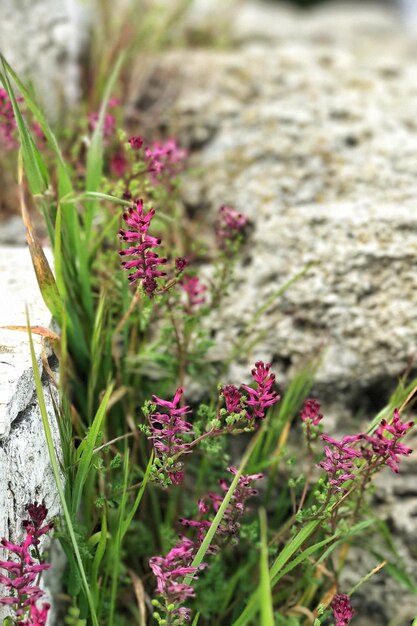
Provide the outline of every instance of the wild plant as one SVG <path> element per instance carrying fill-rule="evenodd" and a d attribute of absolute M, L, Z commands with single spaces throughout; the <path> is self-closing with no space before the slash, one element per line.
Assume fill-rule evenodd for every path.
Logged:
<path fill-rule="evenodd" d="M 399 385 L 384 413 L 377 415 L 366 432 L 349 434 L 338 439 L 322 430 L 326 422 L 317 399 L 309 398 L 320 356 L 303 365 L 286 389 L 278 390 L 273 365 L 258 359 L 244 380 L 229 380 L 227 370 L 233 359 L 248 360 L 260 336 L 259 319 L 309 266 L 278 289 L 258 307 L 221 363 L 210 362 L 210 315 L 217 315 L 232 289 L 234 268 L 250 236 L 249 219 L 233 207 L 222 205 L 212 224 L 211 245 L 194 240 L 181 203 L 180 186 L 188 155 L 175 139 L 127 134 L 120 126 L 120 110 L 114 97 L 121 60 L 108 80 L 101 107 L 77 122 L 84 132 L 64 135 L 62 148 L 28 89 L 3 58 L 0 76 L 7 96 L 5 137 L 20 144 L 17 166 L 20 204 L 41 293 L 60 329 L 55 348 L 60 361 L 59 402 L 55 405 L 63 456 L 54 449 L 32 342 L 33 367 L 48 449 L 62 507 L 62 517 L 55 532 L 68 559 L 61 613 L 66 624 L 105 626 L 158 623 L 173 626 L 192 621 L 193 626 L 297 625 L 348 624 L 354 620 L 354 591 L 387 564 L 390 556 L 363 575 L 354 589 L 343 589 L 340 574 L 351 546 L 376 523 L 368 505 L 372 478 L 386 467 L 397 474 L 401 459 L 412 452 L 404 441 L 413 424 L 404 417 L 417 381 Z M 32 223 L 28 204 L 42 212 L 54 254 L 54 273 L 50 268 Z M 30 624 L 43 624 L 46 608 L 28 608 L 27 585 L 23 598 L 9 602 L 17 625 L 22 607 Z M 8 584 L 13 586 L 21 563 L 6 566 Z M 412 578 L 395 563 L 409 591 L 417 589 Z M 16 556 L 25 560 L 28 549 L 13 543 Z M 23 102 L 16 99 L 10 81 L 19 89 Z M 291 442 L 293 432 L 299 433 L 296 447 Z"/>

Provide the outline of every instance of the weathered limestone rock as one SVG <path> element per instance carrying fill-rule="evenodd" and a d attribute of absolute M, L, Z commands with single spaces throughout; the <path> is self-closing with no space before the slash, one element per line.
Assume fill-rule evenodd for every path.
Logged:
<path fill-rule="evenodd" d="M 213 226 L 216 209 L 222 204 L 231 204 L 249 216 L 255 226 L 224 310 L 211 321 L 220 350 L 210 355 L 220 362 L 256 309 L 279 287 L 312 261 L 315 265 L 272 306 L 257 327 L 265 336 L 248 358 L 234 365 L 229 372 L 230 382 L 240 382 L 256 358 L 272 360 L 283 384 L 307 357 L 323 352 L 315 393 L 325 405 L 326 418 L 337 434 L 357 432 L 384 405 L 404 370 L 416 371 L 417 329 L 417 129 L 415 107 L 417 95 L 417 43 L 406 35 L 387 8 L 367 3 L 328 5 L 302 17 L 291 10 L 248 2 L 231 27 L 237 49 L 170 53 L 153 61 L 152 71 L 133 77 L 132 118 L 143 128 L 170 127 L 192 151 L 192 164 L 197 172 L 184 183 L 184 195 L 188 210 L 200 221 L 202 233 Z M 386 471 L 378 484 L 377 504 L 395 534 L 408 571 L 414 570 L 417 503 L 415 455 L 404 464 L 404 472 L 397 477 Z M 361 626 L 386 626 L 394 616 L 396 626 L 407 626 L 417 613 L 416 597 L 403 595 L 399 614 L 397 586 L 383 571 L 359 592 Z M 352 585 L 377 564 L 361 550 L 354 556 L 350 572 Z"/>
<path fill-rule="evenodd" d="M 136 113 L 144 125 L 172 123 L 184 142 L 193 148 L 198 174 L 183 185 L 188 208 L 199 215 L 203 225 L 212 224 L 215 210 L 222 202 L 234 205 L 248 215 L 256 226 L 252 239 L 224 316 L 216 322 L 220 344 L 230 343 L 258 305 L 280 285 L 310 262 L 317 263 L 298 284 L 293 286 L 263 322 L 271 331 L 257 354 L 276 360 L 285 377 L 291 364 L 323 347 L 326 352 L 317 380 L 332 394 L 343 392 L 354 404 L 358 390 L 372 387 L 386 397 L 385 385 L 403 372 L 416 349 L 417 337 L 415 260 L 417 253 L 417 224 L 415 213 L 417 158 L 417 130 L 414 107 L 417 90 L 416 47 L 395 26 L 391 16 L 380 9 L 357 10 L 347 6 L 344 21 L 340 6 L 337 13 L 341 31 L 331 29 L 331 11 L 316 12 L 304 22 L 288 19 L 274 44 L 247 44 L 237 51 L 196 51 L 191 55 L 175 51 L 157 60 L 150 82 L 160 85 L 157 117 L 151 107 L 141 112 L 141 98 L 136 96 Z M 165 111 L 160 106 L 164 93 L 168 96 Z M 279 34 L 280 11 L 277 7 L 276 28 Z M 140 88 L 146 93 L 146 81 Z"/>
<path fill-rule="evenodd" d="M 61 512 L 47 449 L 36 395 L 27 333 L 0 328 L 0 537 L 18 541 L 22 538 L 21 520 L 26 518 L 24 507 L 29 502 L 45 500 L 51 518 Z M 2 246 L 0 250 L 0 275 L 1 293 L 0 326 L 26 326 L 25 303 L 28 307 L 31 325 L 48 327 L 51 317 L 40 295 L 28 249 Z M 59 449 L 59 438 L 49 385 L 45 379 L 44 391 L 51 428 L 57 449 Z M 43 371 L 42 352 L 49 359 L 50 367 L 55 370 L 54 360 L 46 346 L 42 347 L 41 338 L 33 336 L 39 370 Z M 0 607 L 0 623 L 7 613 L 5 608 Z M 0 596 L 3 591 L 0 585 Z"/>
<path fill-rule="evenodd" d="M 60 3 L 53 0 L 0 0 L 0 50 L 14 69 L 22 75 L 30 78 L 35 86 L 38 97 L 51 116 L 56 116 L 63 103 L 68 105 L 76 102 L 79 96 L 79 71 L 78 62 L 86 32 L 86 23 L 81 1 L 77 0 L 66 0 Z"/>

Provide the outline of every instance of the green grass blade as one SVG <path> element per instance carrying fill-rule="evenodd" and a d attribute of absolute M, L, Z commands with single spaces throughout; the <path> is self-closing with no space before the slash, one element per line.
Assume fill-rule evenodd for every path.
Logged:
<path fill-rule="evenodd" d="M 3 58 L 3 65 L 8 74 L 12 77 L 25 101 L 26 104 L 31 111 L 38 122 L 50 146 L 58 160 L 59 166 L 62 170 L 60 173 L 60 177 L 62 188 L 62 193 L 70 193 L 72 189 L 72 186 L 67 167 L 61 152 L 56 138 L 49 125 L 44 114 L 33 98 L 30 92 L 14 71 L 7 61 Z"/>
<path fill-rule="evenodd" d="M 135 499 L 134 503 L 129 513 L 125 519 L 122 524 L 121 535 L 123 539 L 130 526 L 138 508 L 142 499 L 145 490 L 147 485 L 152 467 L 154 456 L 152 451 L 152 453 L 148 463 L 145 474 L 143 479 L 142 484 Z"/>
<path fill-rule="evenodd" d="M 265 427 L 266 422 L 264 422 L 262 427 L 252 439 L 245 453 L 238 470 L 209 528 L 200 547 L 197 552 L 191 565 L 193 567 L 198 568 L 201 564 L 212 542 L 213 538 L 229 504 L 234 492 L 237 487 L 240 478 L 245 468 L 248 463 L 259 438 Z M 191 585 L 193 580 L 192 575 L 185 577 L 184 584 Z"/>
<path fill-rule="evenodd" d="M 15 96 L 10 84 L 5 59 L 1 54 L 1 59 L 3 70 L 0 74 L 0 78 L 6 90 L 12 104 L 17 127 L 19 135 L 24 166 L 29 185 L 31 192 L 35 195 L 44 193 L 48 189 L 49 181 L 48 171 L 32 137 L 21 113 Z"/>
<path fill-rule="evenodd" d="M 104 319 L 105 317 L 107 298 L 105 294 L 101 293 L 96 311 L 90 347 L 90 356 L 91 365 L 89 374 L 87 394 L 88 398 L 87 406 L 88 408 L 88 413 L 91 415 L 93 411 L 94 401 L 95 394 L 101 367 L 103 362 L 103 352 L 106 347 L 106 341 L 103 335 Z"/>
<path fill-rule="evenodd" d="M 300 555 L 293 560 L 283 569 L 274 577 L 273 582 L 274 586 L 280 579 L 306 560 L 313 554 L 328 544 L 335 540 L 338 534 L 334 534 L 334 535 L 323 540 L 309 547 L 304 549 Z"/>
<path fill-rule="evenodd" d="M 303 527 L 300 530 L 295 536 L 283 549 L 272 565 L 270 574 L 273 582 L 280 571 L 294 554 L 298 551 L 305 542 L 314 533 L 321 522 L 320 520 L 312 520 Z"/>
<path fill-rule="evenodd" d="M 270 570 L 270 577 L 273 585 L 276 578 L 280 572 L 285 566 L 298 549 L 299 550 L 305 541 L 314 533 L 321 522 L 318 520 L 313 520 L 305 525 L 283 549 L 273 564 Z M 246 626 L 253 618 L 259 609 L 259 604 L 260 600 L 259 589 L 257 589 L 250 598 L 246 607 L 242 613 L 233 624 L 233 626 Z"/>
<path fill-rule="evenodd" d="M 125 54 L 122 53 L 117 60 L 106 86 L 97 124 L 93 133 L 87 155 L 86 174 L 86 192 L 97 192 L 101 182 L 103 170 L 103 151 L 104 147 L 103 138 L 103 128 L 108 102 L 120 71 L 125 59 Z M 86 239 L 87 243 L 89 242 L 96 206 L 95 200 L 89 200 L 86 205 L 85 225 Z"/>
<path fill-rule="evenodd" d="M 91 462 L 104 419 L 106 412 L 108 402 L 114 385 L 110 385 L 107 390 L 102 400 L 92 423 L 91 427 L 82 443 L 77 450 L 78 454 L 79 462 L 74 482 L 72 498 L 72 511 L 75 516 L 80 506 L 83 488 L 91 468 Z"/>
<path fill-rule="evenodd" d="M 101 526 L 100 537 L 93 560 L 91 576 L 91 581 L 92 593 L 95 603 L 96 608 L 99 603 L 99 588 L 98 583 L 99 571 L 100 565 L 104 556 L 106 548 L 107 542 L 107 519 L 105 511 L 103 511 L 102 521 Z"/>
<path fill-rule="evenodd" d="M 120 571 L 121 551 L 123 538 L 122 531 L 123 521 L 125 514 L 127 500 L 128 488 L 129 464 L 129 449 L 126 447 L 124 462 L 123 492 L 120 504 L 119 511 L 117 528 L 112 551 L 112 568 L 111 579 L 112 577 L 110 600 L 110 608 L 109 613 L 108 626 L 114 626 L 114 621 L 116 608 L 118 583 Z"/>
<path fill-rule="evenodd" d="M 54 261 L 55 279 L 59 293 L 63 296 L 66 292 L 65 286 L 65 282 L 63 276 L 62 242 L 62 218 L 61 207 L 59 204 L 57 208 L 55 226 L 54 249 Z"/>
<path fill-rule="evenodd" d="M 260 520 L 261 547 L 260 554 L 260 582 L 259 586 L 260 608 L 260 626 L 274 626 L 273 602 L 272 600 L 270 578 L 269 572 L 268 555 L 267 524 L 265 509 L 261 509 L 259 516 Z"/>
<path fill-rule="evenodd" d="M 69 533 L 84 591 L 89 607 L 93 626 L 99 626 L 95 611 L 93 599 L 90 590 L 80 552 L 75 534 L 69 509 L 67 505 L 58 462 L 49 422 L 38 364 L 36 358 L 31 330 L 28 310 L 26 310 L 26 315 L 32 365 L 33 373 L 40 412 L 51 466 L 64 515 L 67 527 Z"/>

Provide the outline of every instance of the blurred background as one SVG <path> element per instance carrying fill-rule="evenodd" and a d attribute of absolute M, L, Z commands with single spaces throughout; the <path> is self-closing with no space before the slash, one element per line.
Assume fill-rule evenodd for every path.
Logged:
<path fill-rule="evenodd" d="M 338 6 L 347 13 L 382 8 L 390 13 L 393 21 L 401 22 L 411 30 L 417 29 L 417 0 L 361 0 L 353 1 L 331 0 L 201 0 L 62 0 L 0 0 L 0 50 L 17 71 L 31 80 L 50 117 L 57 118 L 83 99 L 94 107 L 101 96 L 104 80 L 121 49 L 126 49 L 129 58 L 140 53 L 181 46 L 230 46 L 234 44 L 233 25 L 241 13 L 257 7 L 264 9 L 280 8 L 283 13 L 300 11 L 300 21 L 308 11 L 332 11 Z M 280 19 L 279 14 L 270 14 L 272 21 Z"/>
<path fill-rule="evenodd" d="M 200 48 L 232 50 L 262 40 L 279 42 L 290 36 L 303 37 L 302 32 L 313 21 L 323 23 L 323 36 L 339 36 L 357 29 L 363 43 L 371 30 L 384 29 L 389 38 L 393 32 L 396 43 L 406 30 L 414 36 L 417 31 L 417 0 L 286 0 L 168 0 L 18 0 L 0 0 L 0 50 L 20 76 L 30 82 L 38 100 L 59 132 L 65 126 L 69 128 L 99 108 L 106 81 L 122 51 L 125 55 L 116 94 L 123 108 L 132 98 L 134 68 L 148 65 L 148 57 L 174 49 L 196 50 Z M 6 145 L 0 145 L 1 172 L 0 177 L 0 221 L 12 211 L 16 200 L 13 185 L 14 174 Z"/>

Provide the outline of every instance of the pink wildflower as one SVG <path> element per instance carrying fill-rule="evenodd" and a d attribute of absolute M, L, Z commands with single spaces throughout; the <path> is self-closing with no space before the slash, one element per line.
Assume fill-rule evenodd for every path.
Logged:
<path fill-rule="evenodd" d="M 142 146 L 144 142 L 143 138 L 139 136 L 131 136 L 128 140 L 129 145 L 130 145 L 133 150 L 139 150 Z"/>
<path fill-rule="evenodd" d="M 42 607 L 40 610 L 33 601 L 30 605 L 29 614 L 29 619 L 22 622 L 22 626 L 45 626 L 47 622 L 50 607 L 49 603 L 43 603 Z"/>
<path fill-rule="evenodd" d="M 35 552 L 39 555 L 37 549 L 40 537 L 49 531 L 53 526 L 52 522 L 44 524 L 47 514 L 47 509 L 44 504 L 39 505 L 35 502 L 27 507 L 30 519 L 23 522 L 26 534 L 23 540 L 19 545 L 4 539 L 0 542 L 2 546 L 16 558 L 0 562 L 0 569 L 4 570 L 7 574 L 0 574 L 0 583 L 9 591 L 9 595 L 0 598 L 0 605 L 5 605 L 13 607 L 17 622 L 26 626 L 45 626 L 48 614 L 49 604 L 44 604 L 40 610 L 35 602 L 43 596 L 43 590 L 35 583 L 42 572 L 50 568 L 50 564 L 37 562 L 33 556 Z"/>
<path fill-rule="evenodd" d="M 175 266 L 178 273 L 180 273 L 189 265 L 189 261 L 184 257 L 177 257 L 175 260 Z"/>
<path fill-rule="evenodd" d="M 180 283 L 183 290 L 187 295 L 188 299 L 188 304 L 189 308 L 193 308 L 201 304 L 205 303 L 205 296 L 203 295 L 207 290 L 207 286 L 202 284 L 199 278 L 196 276 L 184 275 Z"/>
<path fill-rule="evenodd" d="M 238 236 L 244 229 L 248 222 L 248 218 L 237 210 L 229 206 L 224 205 L 219 208 L 215 229 L 215 231 L 219 246 L 222 248 L 226 246 L 230 242 L 235 241 Z"/>
<path fill-rule="evenodd" d="M 223 394 L 226 406 L 227 413 L 240 413 L 242 410 L 242 398 L 241 394 L 236 386 L 232 385 L 225 385 L 222 389 Z"/>
<path fill-rule="evenodd" d="M 161 240 L 147 234 L 152 218 L 155 213 L 153 208 L 146 213 L 144 211 L 144 205 L 142 200 L 136 200 L 133 205 L 124 213 L 123 218 L 130 230 L 120 229 L 119 236 L 121 240 L 135 245 L 119 252 L 120 256 L 132 256 L 133 260 L 122 261 L 122 267 L 126 270 L 134 269 L 136 271 L 129 275 L 129 282 L 133 283 L 140 279 L 147 294 L 151 295 L 157 288 L 156 278 L 167 275 L 164 271 L 159 270 L 158 267 L 166 263 L 168 259 L 159 257 L 156 252 L 151 251 L 151 248 L 156 248 L 160 246 Z"/>
<path fill-rule="evenodd" d="M 110 167 L 111 173 L 120 178 L 124 176 L 128 166 L 128 162 L 125 156 L 121 151 L 112 157 L 110 163 Z"/>
<path fill-rule="evenodd" d="M 304 406 L 300 414 L 301 420 L 304 422 L 308 422 L 316 426 L 319 424 L 323 417 L 320 413 L 320 403 L 314 399 L 310 398 L 305 401 Z"/>
<path fill-rule="evenodd" d="M 362 452 L 351 447 L 351 444 L 355 444 L 361 440 L 361 435 L 353 436 L 345 436 L 342 440 L 338 441 L 325 434 L 320 437 L 331 445 L 325 447 L 325 453 L 326 459 L 318 465 L 327 472 L 330 485 L 334 487 L 336 491 L 344 491 L 343 485 L 346 481 L 355 479 L 353 472 L 355 466 L 354 459 L 363 457 Z"/>
<path fill-rule="evenodd" d="M 280 396 L 274 391 L 272 391 L 272 387 L 275 381 L 275 375 L 270 372 L 271 364 L 260 361 L 255 363 L 255 367 L 252 371 L 252 376 L 257 386 L 255 389 L 243 384 L 242 388 L 246 390 L 249 395 L 249 399 L 246 399 L 246 404 L 252 408 L 252 414 L 247 414 L 248 419 L 255 417 L 262 419 L 265 417 L 265 410 L 269 407 L 279 402 Z"/>
<path fill-rule="evenodd" d="M 103 138 L 108 139 L 114 134 L 116 125 L 116 121 L 113 115 L 107 112 L 104 117 L 103 126 Z M 99 119 L 99 112 L 93 112 L 88 115 L 88 119 L 91 133 L 93 132 L 97 126 Z"/>
<path fill-rule="evenodd" d="M 398 455 L 406 456 L 411 454 L 412 450 L 399 441 L 413 425 L 412 421 L 405 423 L 401 422 L 401 418 L 398 409 L 395 409 L 392 425 L 383 419 L 373 434 L 374 435 L 363 435 L 362 438 L 366 440 L 371 446 L 373 453 L 377 455 L 380 459 L 385 459 L 385 463 L 391 468 L 393 472 L 398 473 L 400 460 Z"/>
<path fill-rule="evenodd" d="M 152 396 L 152 400 L 157 406 L 162 408 L 163 412 L 154 412 L 150 413 L 149 418 L 151 433 L 150 438 L 153 442 L 156 456 L 160 462 L 160 466 L 163 472 L 168 475 L 172 483 L 179 484 L 183 478 L 183 474 L 181 470 L 183 465 L 178 459 L 180 456 L 189 452 L 189 447 L 182 437 L 192 434 L 192 425 L 183 419 L 185 415 L 191 412 L 189 406 L 179 407 L 183 391 L 181 387 L 177 389 L 172 401 L 168 401 L 161 399 L 156 396 Z"/>
<path fill-rule="evenodd" d="M 22 522 L 23 527 L 33 538 L 33 545 L 39 545 L 39 538 L 43 535 L 47 533 L 53 528 L 54 524 L 53 521 L 43 525 L 48 513 L 48 510 L 44 503 L 40 504 L 36 501 L 27 505 L 27 509 L 30 519 Z"/>
<path fill-rule="evenodd" d="M 263 474 L 241 475 L 237 486 L 223 516 L 222 520 L 216 532 L 216 536 L 225 539 L 232 540 L 235 544 L 238 540 L 240 526 L 239 520 L 245 511 L 246 500 L 252 496 L 257 495 L 257 490 L 252 487 L 251 483 L 262 478 Z M 198 504 L 199 510 L 202 514 L 207 514 L 212 510 L 214 516 L 217 512 L 223 500 L 222 496 L 214 493 L 209 493 L 205 499 L 200 500 Z M 197 550 L 204 539 L 206 532 L 211 525 L 212 519 L 193 520 L 181 518 L 180 523 L 184 526 L 198 529 Z M 228 491 L 229 486 L 226 480 L 220 480 L 220 486 L 223 491 Z M 209 547 L 209 554 L 213 554 L 220 548 L 215 543 Z M 237 474 L 237 469 L 229 466 L 228 471 L 233 474 Z"/>
<path fill-rule="evenodd" d="M 197 579 L 197 573 L 207 566 L 203 563 L 197 568 L 190 566 L 196 552 L 195 546 L 193 541 L 185 537 L 181 537 L 179 542 L 173 547 L 165 557 L 157 556 L 152 557 L 149 561 L 149 565 L 157 580 L 157 593 L 162 596 L 165 602 L 165 606 L 173 605 L 174 608 L 170 610 L 171 616 L 176 616 L 187 621 L 191 618 L 191 610 L 178 606 L 190 597 L 194 597 L 195 593 L 191 585 L 184 584 L 183 580 L 185 576 L 191 575 L 193 579 Z"/>
<path fill-rule="evenodd" d="M 223 500 L 221 494 L 209 493 L 207 497 L 198 501 L 198 508 L 201 515 L 209 514 L 211 518 L 198 520 L 186 519 L 180 519 L 180 525 L 197 530 L 197 535 L 194 540 L 181 536 L 179 541 L 165 557 L 156 556 L 150 559 L 149 564 L 157 580 L 157 591 L 165 601 L 165 608 L 171 604 L 174 608 L 169 615 L 188 621 L 191 616 L 191 610 L 178 606 L 187 599 L 194 596 L 194 589 L 189 585 L 184 584 L 183 578 L 190 575 L 196 580 L 198 571 L 206 567 L 204 563 L 198 568 L 193 568 L 191 564 Z M 258 492 L 250 486 L 252 482 L 261 478 L 261 474 L 240 476 L 238 485 L 226 510 L 222 520 L 216 531 L 215 537 L 224 540 L 230 540 L 237 541 L 239 529 L 239 518 L 243 515 L 245 502 L 247 498 Z M 220 547 L 214 543 L 207 550 L 207 555 L 214 555 Z M 220 481 L 221 490 L 228 491 L 228 486 L 226 481 Z M 232 467 L 228 469 L 232 474 L 236 474 L 237 470 Z"/>
<path fill-rule="evenodd" d="M 348 626 L 354 614 L 354 611 L 351 605 L 349 596 L 345 594 L 336 594 L 333 599 L 331 605 L 335 621 L 335 626 Z"/>
<path fill-rule="evenodd" d="M 16 123 L 12 104 L 5 89 L 0 88 L 0 140 L 3 144 L 4 148 L 8 151 L 18 148 L 18 145 L 15 136 Z"/>
<path fill-rule="evenodd" d="M 175 178 L 182 171 L 184 162 L 188 155 L 187 151 L 179 147 L 174 139 L 172 137 L 163 143 L 155 142 L 149 147 L 145 147 L 144 154 L 147 165 L 147 170 L 151 175 L 152 184 L 157 184 L 161 174 L 169 181 Z"/>

